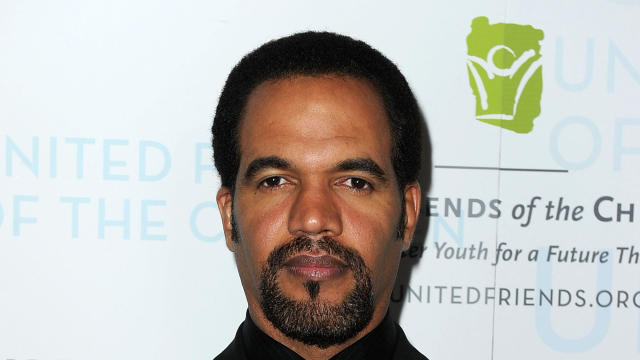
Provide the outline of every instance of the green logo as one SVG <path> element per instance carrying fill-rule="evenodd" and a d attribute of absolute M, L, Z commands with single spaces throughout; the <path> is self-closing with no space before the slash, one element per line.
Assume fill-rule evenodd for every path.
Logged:
<path fill-rule="evenodd" d="M 468 56 L 467 61 L 470 85 L 476 98 L 476 119 L 480 121 L 520 133 L 529 133 L 533 128 L 533 121 L 540 113 L 540 102 L 542 90 L 542 66 L 539 41 L 544 37 L 544 32 L 529 25 L 503 23 L 489 24 L 488 17 L 478 17 L 472 20 L 472 31 L 467 37 Z"/>

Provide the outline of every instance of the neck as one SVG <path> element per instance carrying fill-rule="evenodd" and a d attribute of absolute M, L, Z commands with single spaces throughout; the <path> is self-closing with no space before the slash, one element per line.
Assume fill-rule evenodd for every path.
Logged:
<path fill-rule="evenodd" d="M 249 311 L 251 318 L 258 328 L 259 328 L 266 334 L 275 340 L 292 350 L 305 359 L 310 360 L 324 360 L 329 359 L 354 343 L 366 335 L 378 326 L 381 322 L 386 314 L 388 302 L 376 307 L 371 320 L 368 325 L 355 336 L 343 343 L 330 346 L 326 348 L 321 348 L 314 345 L 308 345 L 288 337 L 275 327 L 265 316 L 258 304 L 249 304 Z"/>

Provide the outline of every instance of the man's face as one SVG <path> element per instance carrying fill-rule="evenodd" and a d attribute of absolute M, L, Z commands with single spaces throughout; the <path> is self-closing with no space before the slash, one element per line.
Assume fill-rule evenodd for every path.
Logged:
<path fill-rule="evenodd" d="M 367 326 L 373 316 L 382 317 L 386 310 L 396 275 L 402 249 L 408 247 L 415 225 L 419 204 L 419 186 L 414 183 L 400 191 L 391 161 L 392 142 L 389 123 L 380 97 L 368 82 L 350 77 L 326 76 L 298 76 L 264 83 L 254 90 L 248 100 L 239 131 L 241 157 L 234 195 L 227 189 L 221 189 L 218 196 L 228 247 L 233 251 L 252 315 L 260 311 L 275 327 L 286 335 L 306 343 L 323 347 L 343 342 Z M 295 333 L 302 328 L 308 336 Z M 406 216 L 402 219 L 404 205 Z"/>

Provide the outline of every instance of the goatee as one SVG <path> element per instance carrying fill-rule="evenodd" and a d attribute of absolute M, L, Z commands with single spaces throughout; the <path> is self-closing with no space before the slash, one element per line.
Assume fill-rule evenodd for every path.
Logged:
<path fill-rule="evenodd" d="M 325 237 L 315 240 L 303 236 L 279 247 L 272 251 L 261 274 L 260 305 L 267 319 L 286 336 L 309 345 L 313 345 L 323 348 L 342 343 L 351 338 L 366 327 L 372 319 L 374 308 L 374 303 L 370 273 L 361 256 L 354 250 L 346 247 L 329 237 Z M 320 282 L 309 280 L 303 284 L 309 296 L 308 300 L 293 300 L 284 294 L 278 284 L 278 274 L 284 267 L 284 263 L 293 256 L 304 251 L 324 252 L 343 261 L 351 272 L 354 279 L 354 287 L 340 303 L 335 304 L 320 300 L 318 296 L 322 286 Z"/>

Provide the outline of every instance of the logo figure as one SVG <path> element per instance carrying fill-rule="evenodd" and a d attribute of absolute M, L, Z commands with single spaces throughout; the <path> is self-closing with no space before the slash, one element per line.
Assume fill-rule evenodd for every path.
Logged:
<path fill-rule="evenodd" d="M 529 25 L 498 23 L 490 25 L 487 17 L 476 17 L 472 22 L 472 31 L 467 37 L 468 56 L 467 61 L 470 85 L 476 98 L 476 119 L 480 121 L 520 133 L 532 132 L 534 119 L 540 114 L 540 102 L 542 90 L 542 66 L 539 41 L 544 37 L 544 32 Z"/>

